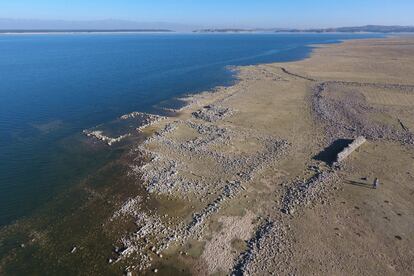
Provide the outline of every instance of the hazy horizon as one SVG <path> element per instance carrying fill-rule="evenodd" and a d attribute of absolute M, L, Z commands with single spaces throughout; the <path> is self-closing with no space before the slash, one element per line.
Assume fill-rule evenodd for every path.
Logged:
<path fill-rule="evenodd" d="M 125 30 L 137 30 L 141 29 L 154 30 L 159 29 L 178 31 L 192 31 L 200 29 L 218 29 L 222 28 L 251 29 L 296 29 L 296 27 L 287 27 L 273 26 L 265 27 L 249 26 L 215 25 L 197 25 L 183 24 L 172 22 L 141 22 L 130 20 L 109 19 L 95 20 L 69 20 L 24 19 L 4 18 L 0 18 L 0 30 L 116 30 L 120 29 Z M 328 28 L 349 27 L 358 27 L 368 25 L 382 25 L 380 24 L 365 24 L 363 25 L 333 25 L 317 27 L 299 28 L 298 29 Z M 404 26 L 402 25 L 392 24 L 390 25 L 383 25 L 386 26 Z M 414 26 L 414 25 L 405 25 L 408 26 Z"/>
<path fill-rule="evenodd" d="M 412 15 L 414 8 L 414 1 L 404 0 L 370 0 L 360 1 L 354 0 L 338 2 L 323 0 L 309 1 L 305 0 L 283 1 L 224 0 L 226 1 L 213 0 L 206 2 L 187 0 L 176 1 L 166 0 L 139 1 L 125 0 L 121 2 L 92 0 L 88 1 L 74 0 L 69 2 L 61 0 L 42 0 L 34 2 L 27 0 L 15 0 L 7 3 L 3 3 L 0 12 L 0 29 L 21 28 L 65 28 L 64 26 L 88 24 L 98 28 L 165 28 L 177 30 L 188 30 L 202 28 L 294 28 L 301 29 L 372 25 L 390 25 L 413 26 L 414 22 Z M 63 27 L 53 25 L 62 25 Z"/>

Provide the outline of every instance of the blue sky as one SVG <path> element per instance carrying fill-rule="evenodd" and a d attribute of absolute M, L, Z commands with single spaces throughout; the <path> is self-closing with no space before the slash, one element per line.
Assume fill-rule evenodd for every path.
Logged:
<path fill-rule="evenodd" d="M 414 25 L 414 0 L 0 0 L 0 18 L 60 19 L 71 20 L 122 19 L 146 22 L 171 22 L 207 26 L 256 27 L 328 27 L 349 25 L 376 24 L 385 24 Z"/>

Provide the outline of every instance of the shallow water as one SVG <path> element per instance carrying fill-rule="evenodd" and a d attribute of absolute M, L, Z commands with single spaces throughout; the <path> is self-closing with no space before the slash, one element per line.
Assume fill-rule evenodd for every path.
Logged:
<path fill-rule="evenodd" d="M 113 157 L 108 149 L 91 150 L 79 134 L 84 129 L 112 120 L 121 115 L 133 111 L 159 112 L 158 106 L 174 107 L 181 103 L 168 100 L 180 95 L 210 89 L 218 85 L 229 85 L 232 81 L 232 73 L 225 67 L 229 65 L 243 65 L 303 59 L 310 54 L 310 44 L 333 43 L 342 39 L 363 38 L 369 35 L 261 34 L 247 35 L 175 34 L 106 34 L 72 35 L 0 35 L 0 226 L 8 224 L 15 220 L 33 213 L 65 188 L 73 186 Z"/>

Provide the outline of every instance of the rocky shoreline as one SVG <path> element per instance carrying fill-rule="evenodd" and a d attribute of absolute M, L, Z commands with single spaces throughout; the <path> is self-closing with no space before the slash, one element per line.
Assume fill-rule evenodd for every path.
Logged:
<path fill-rule="evenodd" d="M 311 221 L 325 212 L 336 211 L 337 224 L 344 205 L 349 199 L 337 202 L 349 189 L 346 184 L 369 188 L 370 169 L 361 172 L 358 166 L 367 166 L 377 161 L 371 156 L 361 158 L 375 146 L 377 152 L 391 145 L 410 152 L 414 143 L 414 135 L 411 130 L 410 109 L 405 101 L 400 105 L 388 104 L 388 98 L 378 98 L 379 93 L 386 93 L 410 101 L 414 91 L 414 85 L 383 80 L 376 82 L 369 80 L 344 79 L 302 72 L 312 66 L 299 63 L 251 66 L 238 68 L 238 82 L 233 85 L 186 98 L 188 105 L 176 111 L 177 117 L 166 117 L 137 113 L 122 116 L 120 120 L 140 120 L 134 131 L 151 133 L 146 140 L 131 150 L 128 174 L 143 190 L 142 195 L 128 199 L 114 214 L 108 224 L 125 220 L 132 221 L 134 230 L 126 233 L 120 238 L 108 263 L 125 265 L 127 273 L 162 273 L 171 262 L 183 264 L 194 274 L 247 275 L 270 274 L 292 275 L 303 274 L 303 267 L 309 264 L 301 258 L 301 254 L 309 254 L 312 233 L 301 227 L 314 228 L 329 237 L 330 246 L 335 247 L 338 241 L 332 239 L 328 229 L 322 229 Z M 337 266 L 353 272 L 364 271 L 356 261 L 350 268 L 332 251 L 328 258 L 334 258 Z M 111 144 L 125 138 L 104 136 L 98 129 L 85 134 Z M 324 259 L 323 243 L 311 245 L 320 248 L 314 252 L 319 260 Z M 333 160 L 316 157 L 324 151 L 333 156 Z M 355 228 L 371 222 L 367 221 L 348 222 Z M 330 270 L 322 264 L 318 273 L 327 274 Z M 302 63 L 318 59 L 331 64 L 327 58 L 318 56 Z M 405 180 L 411 173 L 397 176 Z M 340 241 L 340 245 L 346 249 L 347 243 Z M 364 158 L 372 161 L 367 165 Z"/>

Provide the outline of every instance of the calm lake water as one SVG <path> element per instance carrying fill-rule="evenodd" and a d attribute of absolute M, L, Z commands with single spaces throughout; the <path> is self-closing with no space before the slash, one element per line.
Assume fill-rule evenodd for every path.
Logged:
<path fill-rule="evenodd" d="M 298 60 L 309 56 L 311 44 L 332 43 L 345 39 L 370 37 L 366 35 L 266 34 L 227 35 L 197 34 L 93 34 L 83 35 L 0 35 L 0 227 L 30 214 L 49 200 L 59 191 L 79 181 L 92 170 L 98 168 L 107 157 L 98 155 L 91 155 L 78 146 L 76 137 L 82 130 L 111 120 L 123 114 L 134 111 L 157 112 L 154 106 L 161 102 L 183 94 L 207 90 L 219 85 L 229 85 L 232 81 L 232 73 L 225 68 L 229 65 L 241 65 Z"/>

